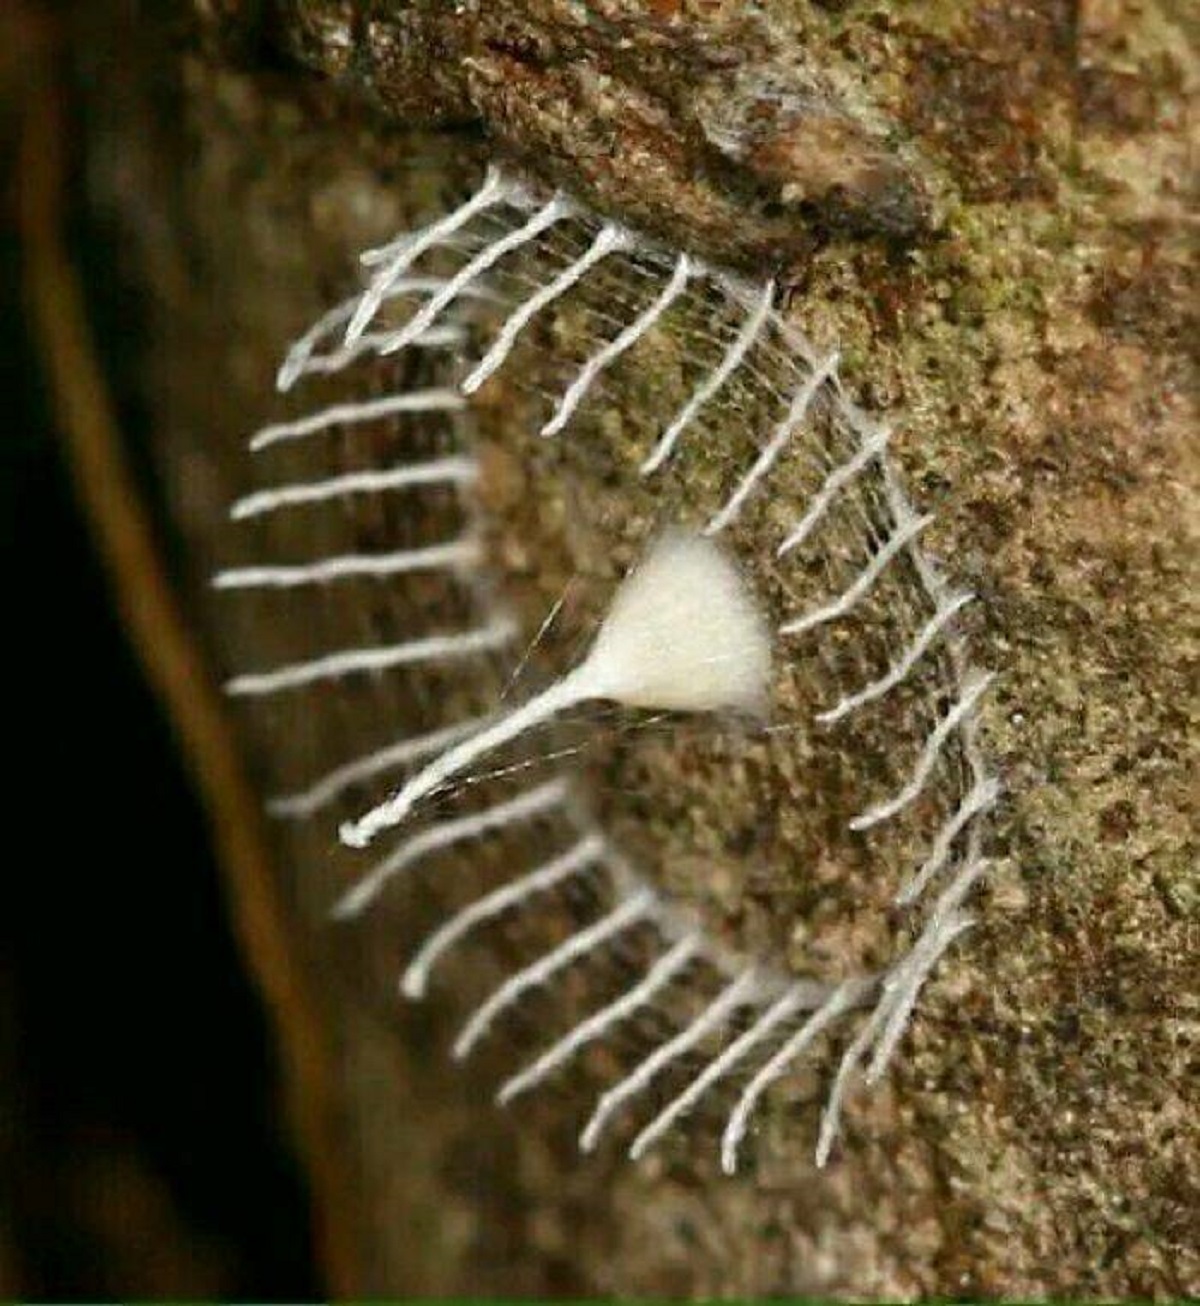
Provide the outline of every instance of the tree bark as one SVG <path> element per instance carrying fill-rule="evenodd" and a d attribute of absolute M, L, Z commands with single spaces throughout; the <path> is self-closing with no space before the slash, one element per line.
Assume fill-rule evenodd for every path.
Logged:
<path fill-rule="evenodd" d="M 1185 129 L 1197 71 L 1180 5 L 1040 4 L 769 3 L 752 19 L 743 6 L 535 0 L 484 7 L 302 0 L 276 6 L 231 1 L 124 21 L 103 5 L 79 16 L 71 62 L 88 222 L 111 258 L 81 270 L 94 356 L 116 399 L 114 428 L 76 439 L 73 456 L 102 539 L 133 529 L 140 547 L 109 550 L 130 623 L 172 709 L 221 831 L 232 913 L 276 1018 L 294 1131 L 312 1177 L 330 1284 L 337 1293 L 1160 1297 L 1200 1292 L 1200 1144 L 1195 1097 L 1200 917 L 1187 741 L 1195 727 L 1194 537 L 1194 293 L 1187 262 L 1191 190 Z M 504 1048 L 460 1070 L 444 1054 L 461 1009 L 451 994 L 417 1011 L 395 1006 L 394 981 L 413 924 L 397 908 L 354 932 L 325 922 L 331 887 L 354 865 L 323 830 L 270 826 L 257 814 L 263 797 L 352 752 L 373 716 L 411 724 L 422 706 L 382 679 L 366 704 L 309 720 L 294 710 L 234 713 L 215 701 L 219 674 L 276 659 L 309 624 L 385 638 L 413 609 L 386 597 L 353 614 L 333 595 L 312 609 L 232 610 L 207 577 L 237 552 L 225 509 L 251 483 L 242 436 L 277 415 L 269 382 L 285 344 L 346 289 L 358 251 L 427 216 L 496 156 L 678 247 L 786 282 L 793 315 L 813 337 L 839 341 L 848 376 L 869 407 L 906 413 L 896 452 L 920 507 L 938 509 L 931 547 L 985 602 L 974 640 L 1001 683 L 984 710 L 985 739 L 1006 784 L 976 930 L 938 973 L 884 1090 L 857 1098 L 836 1162 L 819 1173 L 810 1159 L 819 1086 L 802 1084 L 795 1109 L 776 1111 L 752 1174 L 726 1180 L 698 1143 L 636 1165 L 573 1151 L 582 1092 L 572 1087 L 503 1113 L 490 1106 Z M 511 522 L 522 518 L 529 441 L 517 408 L 487 413 L 492 462 L 481 493 Z M 520 524 L 535 543 L 517 588 L 529 615 L 570 571 L 561 540 L 536 518 Z M 69 398 L 87 364 L 59 360 L 64 430 L 79 432 L 110 400 Z M 403 541 L 416 527 L 398 508 L 365 523 L 367 537 Z M 280 554 L 321 545 L 296 527 L 259 537 Z M 481 993 L 504 971 L 505 939 L 471 982 Z M 604 494 L 603 466 L 571 466 L 582 493 Z M 144 471 L 105 504 L 117 459 Z M 403 909 L 432 921 L 433 891 Z M 469 688 L 448 680 L 436 691 L 472 702 Z M 435 602 L 418 584 L 404 603 Z"/>

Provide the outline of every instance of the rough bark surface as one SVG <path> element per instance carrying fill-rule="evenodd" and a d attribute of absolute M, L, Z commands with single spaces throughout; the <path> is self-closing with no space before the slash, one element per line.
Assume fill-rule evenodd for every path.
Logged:
<path fill-rule="evenodd" d="M 794 317 L 817 342 L 841 344 L 846 374 L 868 405 L 899 417 L 899 459 L 919 506 L 939 513 L 930 544 L 954 577 L 983 595 L 977 650 L 1002 679 L 985 712 L 987 743 L 1007 785 L 977 929 L 943 964 L 885 1087 L 856 1097 L 834 1165 L 815 1172 L 810 1155 L 823 1078 L 806 1075 L 773 1103 L 748 1176 L 720 1178 L 709 1146 L 667 1148 L 640 1166 L 573 1152 L 579 1084 L 504 1114 L 489 1106 L 500 1057 L 452 1071 L 443 1050 L 460 1008 L 449 998 L 413 1012 L 394 1005 L 394 978 L 413 922 L 385 913 L 354 934 L 324 924 L 331 888 L 353 865 L 318 836 L 275 831 L 282 932 L 311 989 L 305 1014 L 280 1012 L 285 1051 L 321 1060 L 331 1098 L 308 1125 L 306 1149 L 338 1158 L 318 1173 L 319 1217 L 342 1290 L 363 1293 L 519 1293 L 1137 1296 L 1200 1293 L 1200 1132 L 1196 1111 L 1200 911 L 1188 738 L 1195 728 L 1195 605 L 1194 289 L 1187 267 L 1191 180 L 1185 128 L 1197 78 L 1181 5 L 1169 3 L 804 3 L 518 3 L 472 6 L 297 0 L 280 7 L 209 3 L 187 34 L 106 30 L 87 57 L 88 192 L 141 316 L 120 393 L 141 411 L 164 552 L 213 669 L 268 662 L 302 626 L 349 619 L 373 642 L 404 622 L 387 597 L 337 614 L 233 611 L 205 582 L 234 553 L 224 506 L 250 483 L 242 436 L 275 414 L 269 382 L 283 345 L 346 288 L 357 251 L 440 208 L 492 154 L 511 158 L 670 242 L 789 280 Z M 362 715 L 315 724 L 293 709 L 237 717 L 238 739 L 263 794 L 351 751 L 368 714 L 407 720 L 417 707 L 383 681 Z M 540 502 L 537 521 L 523 521 L 526 437 L 501 399 L 487 414 L 490 504 L 529 544 L 528 559 L 508 559 L 539 603 L 561 583 L 560 504 Z M 371 524 L 379 539 L 402 542 L 414 527 L 396 507 Z M 603 573 L 608 539 L 577 545 L 569 564 Z M 571 470 L 576 486 L 602 495 L 602 467 L 583 458 Z M 278 553 L 319 542 L 281 529 L 258 538 Z M 470 980 L 481 993 L 501 970 L 498 959 Z M 316 1024 L 302 1054 L 294 1046 L 297 1019 Z M 427 694 L 478 693 L 446 679 Z"/>

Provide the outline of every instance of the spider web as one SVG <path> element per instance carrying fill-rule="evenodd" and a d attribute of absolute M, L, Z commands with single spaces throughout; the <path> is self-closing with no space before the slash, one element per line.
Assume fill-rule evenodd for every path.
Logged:
<path fill-rule="evenodd" d="M 240 672 L 228 692 L 267 709 L 277 697 L 320 693 L 331 708 L 371 675 L 408 674 L 429 725 L 349 759 L 272 800 L 279 817 L 334 822 L 379 801 L 402 778 L 478 728 L 540 675 L 572 665 L 600 615 L 594 604 L 561 601 L 541 623 L 506 601 L 506 579 L 488 560 L 529 549 L 536 535 L 520 512 L 489 513 L 477 492 L 494 412 L 534 486 L 578 486 L 574 534 L 608 542 L 614 581 L 662 523 L 682 522 L 727 542 L 752 576 L 777 634 L 776 719 L 762 730 L 589 711 L 507 751 L 432 802 L 365 871 L 335 910 L 359 916 L 417 868 L 538 825 L 548 856 L 497 884 L 476 884 L 459 907 L 434 923 L 404 977 L 406 995 L 420 998 L 451 952 L 526 917 L 542 950 L 529 960 L 502 948 L 494 979 L 454 1041 L 462 1057 L 507 1021 L 538 1032 L 543 1045 L 499 1087 L 502 1102 L 548 1081 L 586 1048 L 607 1041 L 622 1050 L 621 1075 L 602 1092 L 580 1135 L 585 1150 L 647 1100 L 657 1108 L 629 1146 L 636 1157 L 701 1109 L 720 1121 L 722 1165 L 731 1172 L 762 1094 L 832 1033 L 848 1040 L 834 1065 L 816 1155 L 825 1164 L 853 1074 L 879 1079 L 895 1051 L 927 977 L 970 920 L 962 905 L 984 870 L 983 819 L 1000 792 L 983 759 L 973 714 L 991 679 L 972 669 L 959 622 L 972 597 L 952 589 L 921 542 L 928 520 L 910 503 L 888 454 L 889 432 L 851 402 L 832 353 L 823 354 L 774 309 L 772 284 L 752 284 L 492 168 L 477 191 L 441 219 L 366 255 L 367 287 L 331 309 L 293 344 L 280 370 L 279 389 L 356 377 L 348 398 L 257 432 L 252 449 L 282 451 L 288 475 L 262 484 L 233 507 L 234 517 L 274 520 L 296 513 L 328 515 L 330 548 L 297 564 L 261 560 L 220 573 L 216 584 L 264 603 L 300 603 L 315 590 L 342 595 L 346 633 L 363 629 L 370 584 L 406 585 L 414 612 L 437 612 L 441 626 L 388 641 L 286 651 L 275 665 Z M 684 748 L 731 775 L 763 770 L 787 793 L 807 774 L 821 777 L 783 816 L 754 874 L 787 889 L 741 941 L 686 881 L 690 810 L 713 789 L 686 790 L 670 761 Z M 547 1040 L 546 991 L 571 987 L 610 995 Z M 478 713 L 455 721 L 439 717 L 439 679 L 467 668 L 479 686 Z M 639 816 L 648 802 L 679 835 L 656 850 L 638 846 Z M 778 903 L 798 907 L 814 945 L 797 957 L 778 933 L 797 924 Z M 353 432 L 366 458 L 321 462 L 321 448 Z M 376 548 L 340 551 L 337 521 L 348 516 Z M 789 860 L 834 868 L 796 892 Z M 422 495 L 419 535 L 408 515 L 383 507 L 401 495 Z M 730 819 L 754 811 L 756 795 L 729 782 Z M 406 419 L 420 432 L 398 448 L 387 432 Z M 561 529 L 553 543 L 569 572 L 572 531 Z M 566 903 L 565 915 L 541 915 L 549 901 Z"/>

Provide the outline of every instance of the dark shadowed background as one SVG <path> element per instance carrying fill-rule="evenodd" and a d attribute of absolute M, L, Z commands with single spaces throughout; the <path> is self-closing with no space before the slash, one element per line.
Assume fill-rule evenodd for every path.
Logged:
<path fill-rule="evenodd" d="M 24 308 L 17 163 L 23 108 L 54 20 L 47 11 L 13 6 L 0 21 L 0 159 L 4 171 L 0 242 L 0 364 L 6 412 L 0 450 L 0 524 L 10 616 L 6 624 L 9 853 L 0 947 L 0 1296 L 34 1298 L 187 1296 L 310 1297 L 321 1292 L 312 1267 L 306 1195 L 279 1116 L 275 1069 L 261 1008 L 232 940 L 204 823 L 181 769 L 172 735 L 132 656 L 74 498 Z M 89 254 L 103 288 L 102 249 Z"/>

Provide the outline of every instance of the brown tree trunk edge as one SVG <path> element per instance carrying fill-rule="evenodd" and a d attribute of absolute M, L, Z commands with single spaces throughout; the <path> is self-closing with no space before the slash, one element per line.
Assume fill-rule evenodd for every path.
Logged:
<path fill-rule="evenodd" d="M 334 1109 L 321 1019 L 316 1014 L 311 984 L 286 933 L 286 919 L 275 894 L 274 855 L 265 836 L 261 800 L 250 786 L 211 671 L 196 646 L 162 562 L 162 553 L 130 471 L 116 412 L 92 341 L 86 300 L 64 231 L 68 125 L 61 53 L 46 38 L 24 107 L 20 177 L 20 221 L 26 257 L 26 297 L 37 333 L 76 493 L 109 575 L 113 599 L 149 681 L 174 726 L 181 751 L 208 814 L 216 853 L 224 870 L 233 924 L 278 1029 L 278 1050 L 287 1097 L 285 1108 L 303 1161 L 319 1198 L 314 1209 L 314 1234 L 325 1279 L 334 1295 L 348 1295 L 360 1283 L 350 1179 L 330 1136 Z"/>

